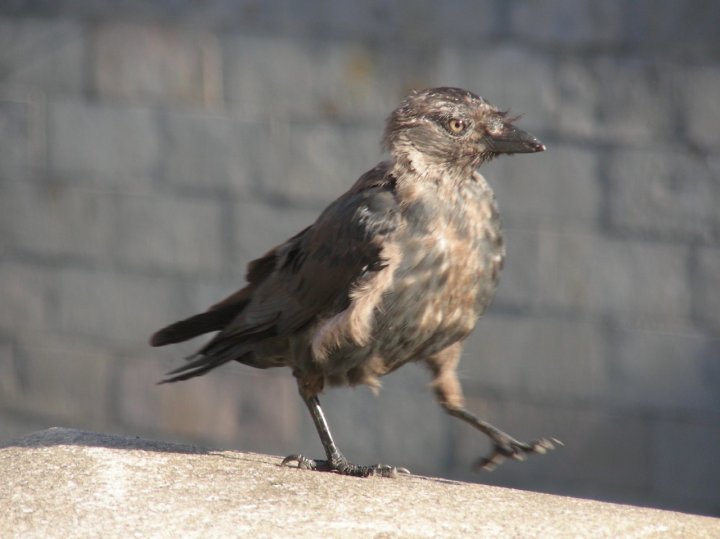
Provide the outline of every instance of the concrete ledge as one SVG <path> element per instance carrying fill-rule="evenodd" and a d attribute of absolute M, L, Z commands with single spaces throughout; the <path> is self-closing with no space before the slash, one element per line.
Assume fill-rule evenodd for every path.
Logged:
<path fill-rule="evenodd" d="M 213 451 L 195 447 L 53 427 L 0 446 L 0 528 L 3 537 L 278 537 L 593 537 L 720 537 L 720 519 L 415 476 L 393 479 L 357 479 L 280 467 L 278 457 L 227 451 Z"/>

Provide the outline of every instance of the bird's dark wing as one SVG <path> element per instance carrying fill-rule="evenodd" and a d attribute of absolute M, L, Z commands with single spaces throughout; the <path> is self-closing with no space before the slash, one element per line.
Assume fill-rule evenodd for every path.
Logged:
<path fill-rule="evenodd" d="M 257 287 L 273 272 L 276 262 L 278 249 L 302 237 L 311 228 L 308 227 L 282 245 L 271 250 L 261 257 L 249 263 L 246 274 L 248 285 L 211 307 L 206 311 L 174 323 L 158 331 L 151 337 L 150 344 L 154 346 L 162 346 L 188 340 L 203 334 L 221 330 L 233 320 L 247 305 Z"/>
<path fill-rule="evenodd" d="M 400 220 L 393 183 L 380 166 L 360 178 L 354 187 L 329 206 L 311 226 L 250 264 L 247 273 L 249 285 L 210 308 L 207 312 L 177 323 L 157 333 L 152 342 L 159 345 L 171 342 L 165 336 L 181 334 L 172 328 L 186 324 L 184 335 L 196 336 L 209 326 L 220 332 L 195 355 L 193 361 L 177 371 L 183 378 L 192 376 L 188 369 L 207 371 L 209 361 L 222 363 L 240 357 L 250 344 L 270 338 L 289 336 L 324 318 L 329 318 L 347 309 L 353 301 L 352 294 L 359 282 L 371 283 L 373 279 L 387 269 L 386 242 L 397 228 Z"/>
<path fill-rule="evenodd" d="M 386 267 L 383 255 L 384 242 L 398 226 L 399 218 L 394 192 L 390 186 L 384 185 L 347 193 L 326 209 L 313 226 L 275 249 L 272 256 L 274 260 L 272 270 L 267 272 L 251 294 L 248 302 L 241 312 L 217 337 L 217 341 L 232 339 L 245 341 L 292 334 L 312 323 L 320 316 L 330 316 L 348 307 L 353 285 L 363 279 L 368 280 Z M 255 261 L 255 267 L 270 263 Z"/>

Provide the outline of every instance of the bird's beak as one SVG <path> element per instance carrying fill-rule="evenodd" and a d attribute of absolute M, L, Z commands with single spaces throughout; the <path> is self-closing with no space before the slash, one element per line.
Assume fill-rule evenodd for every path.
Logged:
<path fill-rule="evenodd" d="M 546 146 L 535 137 L 524 131 L 510 124 L 506 124 L 501 132 L 497 134 L 489 134 L 485 137 L 487 146 L 490 151 L 500 154 L 529 153 L 541 152 L 545 150 Z"/>

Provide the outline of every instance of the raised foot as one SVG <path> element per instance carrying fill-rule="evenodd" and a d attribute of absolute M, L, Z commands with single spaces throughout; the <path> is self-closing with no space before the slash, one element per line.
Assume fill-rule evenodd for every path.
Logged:
<path fill-rule="evenodd" d="M 280 466 L 287 466 L 294 462 L 297 463 L 297 468 L 309 470 L 334 472 L 343 475 L 358 477 L 365 477 L 374 476 L 394 478 L 401 474 L 410 474 L 408 469 L 401 467 L 400 468 L 381 464 L 366 466 L 349 463 L 344 457 L 330 461 L 309 459 L 300 454 L 293 454 L 284 458 Z"/>
<path fill-rule="evenodd" d="M 543 454 L 557 446 L 565 445 L 559 440 L 555 438 L 542 438 L 528 443 L 524 443 L 507 436 L 493 440 L 493 450 L 490 455 L 481 459 L 475 464 L 474 468 L 489 471 L 493 470 L 507 458 L 511 458 L 520 461 L 524 461 L 528 454 Z"/>

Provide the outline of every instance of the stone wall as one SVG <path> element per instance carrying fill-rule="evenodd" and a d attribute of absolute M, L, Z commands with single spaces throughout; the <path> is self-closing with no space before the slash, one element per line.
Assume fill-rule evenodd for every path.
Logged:
<path fill-rule="evenodd" d="M 150 350 L 146 339 L 157 327 L 205 308 L 242 284 L 245 263 L 313 221 L 319 210 L 380 158 L 379 140 L 385 116 L 411 87 L 461 85 L 525 116 L 518 122 L 549 145 L 546 154 L 500 159 L 483 171 L 496 188 L 510 251 L 497 300 L 470 340 L 460 368 L 470 407 L 521 438 L 554 434 L 568 447 L 522 464 L 509 463 L 492 474 L 473 475 L 468 468 L 487 449 L 483 437 L 442 414 L 426 387 L 427 373 L 411 365 L 388 377 L 378 399 L 364 389 L 330 391 L 323 401 L 338 443 L 353 461 L 406 464 L 413 472 L 720 515 L 720 167 L 720 6 L 711 1 L 547 1 L 351 2 L 232 1 L 118 2 L 106 0 L 0 3 L 0 440 L 54 424 L 282 454 L 299 451 L 320 456 L 321 449 L 289 373 L 231 366 L 189 383 L 158 387 L 153 384 L 196 345 Z"/>

